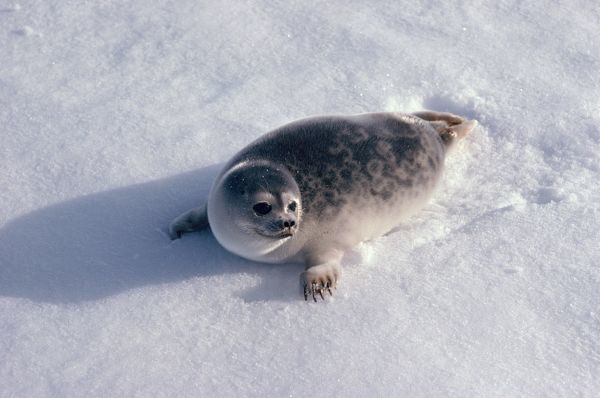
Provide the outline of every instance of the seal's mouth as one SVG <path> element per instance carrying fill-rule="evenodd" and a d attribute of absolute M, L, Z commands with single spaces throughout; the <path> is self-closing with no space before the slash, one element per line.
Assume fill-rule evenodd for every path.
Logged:
<path fill-rule="evenodd" d="M 293 230 L 286 230 L 282 232 L 275 234 L 267 234 L 261 231 L 257 230 L 255 230 L 256 233 L 264 237 L 272 239 L 276 239 L 276 240 L 289 238 L 293 236 L 294 234 Z"/>

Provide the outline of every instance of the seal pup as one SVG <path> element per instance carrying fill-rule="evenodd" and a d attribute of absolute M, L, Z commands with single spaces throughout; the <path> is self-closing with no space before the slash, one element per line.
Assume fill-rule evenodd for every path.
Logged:
<path fill-rule="evenodd" d="M 170 224 L 169 233 L 172 239 L 180 238 L 183 233 L 200 230 L 209 227 L 220 244 L 228 250 L 250 260 L 271 263 L 302 262 L 306 268 L 299 278 L 304 298 L 320 296 L 336 287 L 341 275 L 340 262 L 344 251 L 359 243 L 385 234 L 426 204 L 441 176 L 445 157 L 451 147 L 473 129 L 478 123 L 449 113 L 424 111 L 411 114 L 397 113 L 371 113 L 348 116 L 322 116 L 298 120 L 271 131 L 237 153 L 224 167 L 212 185 L 206 205 L 186 211 Z"/>

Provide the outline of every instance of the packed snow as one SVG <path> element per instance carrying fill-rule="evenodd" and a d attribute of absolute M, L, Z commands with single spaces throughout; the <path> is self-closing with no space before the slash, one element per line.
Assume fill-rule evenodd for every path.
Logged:
<path fill-rule="evenodd" d="M 334 397 L 399 396 L 416 397 L 597 397 L 600 387 L 600 6 L 595 1 L 368 1 L 130 1 L 21 0 L 0 2 L 0 397 L 159 397 L 163 396 Z M 349 114 L 373 111 L 414 111 L 423 109 L 448 111 L 479 120 L 480 126 L 448 158 L 445 176 L 430 205 L 391 234 L 358 247 L 343 259 L 344 275 L 334 297 L 318 303 L 304 302 L 297 285 L 301 266 L 253 264 L 223 250 L 208 231 L 170 242 L 165 229 L 174 216 L 205 201 L 212 180 L 229 156 L 265 132 L 291 120 L 318 114 Z"/>

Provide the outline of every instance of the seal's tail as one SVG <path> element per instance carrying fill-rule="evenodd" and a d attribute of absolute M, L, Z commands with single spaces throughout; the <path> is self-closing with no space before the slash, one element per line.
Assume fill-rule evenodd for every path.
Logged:
<path fill-rule="evenodd" d="M 459 116 L 450 113 L 429 111 L 423 111 L 414 113 L 413 115 L 430 122 L 430 123 L 439 133 L 442 140 L 448 148 L 458 141 L 463 138 L 475 128 L 479 123 L 475 120 L 468 120 Z"/>

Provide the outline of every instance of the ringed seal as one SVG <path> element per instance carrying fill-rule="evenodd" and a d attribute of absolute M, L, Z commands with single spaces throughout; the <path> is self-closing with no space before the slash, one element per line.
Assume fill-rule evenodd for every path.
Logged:
<path fill-rule="evenodd" d="M 180 238 L 183 233 L 210 228 L 220 244 L 233 253 L 251 260 L 270 263 L 301 262 L 307 267 L 299 278 L 305 299 L 311 296 L 316 302 L 316 296 L 335 287 L 341 275 L 340 262 L 344 251 L 359 243 L 385 234 L 426 204 L 442 173 L 445 156 L 454 143 L 468 134 L 478 123 L 449 113 L 425 111 L 411 114 L 395 113 L 372 113 L 347 116 L 325 116 L 302 119 L 277 128 L 245 147 L 227 163 L 213 184 L 206 205 L 186 211 L 170 224 L 169 233 L 172 239 Z"/>

